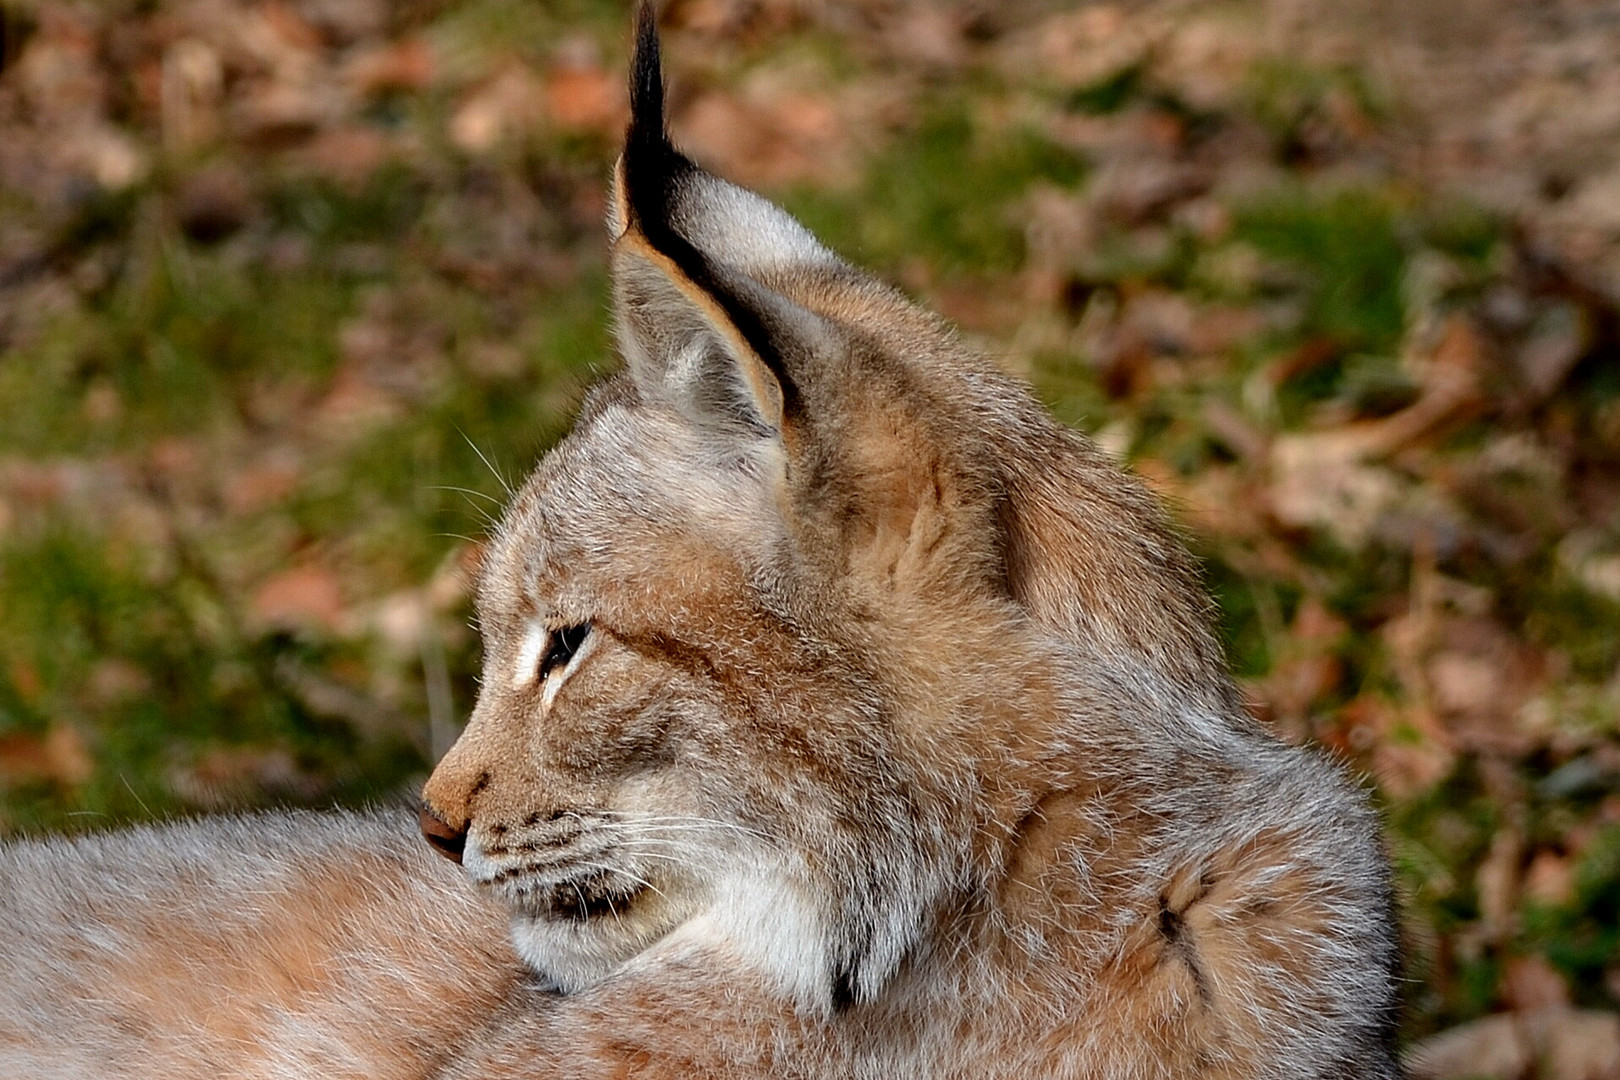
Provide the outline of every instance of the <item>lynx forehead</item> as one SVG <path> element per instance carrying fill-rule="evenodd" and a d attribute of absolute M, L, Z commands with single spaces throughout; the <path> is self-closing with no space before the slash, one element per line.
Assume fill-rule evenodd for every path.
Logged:
<path fill-rule="evenodd" d="M 428 837 L 510 910 L 518 954 L 564 1000 L 592 1001 L 665 971 L 721 968 L 826 1025 L 814 1059 L 846 1053 L 906 1071 L 988 1073 L 972 1047 L 995 1044 L 1035 1075 L 1391 1076 L 1392 959 L 1386 875 L 1365 801 L 1327 763 L 1274 741 L 1242 713 L 1188 559 L 1144 491 L 906 299 L 844 263 L 777 207 L 702 171 L 668 141 L 653 16 L 643 8 L 632 78 L 632 122 L 615 175 L 609 226 L 621 373 L 591 394 L 573 431 L 539 466 L 490 543 L 478 594 L 488 669 L 473 717 L 424 790 Z M 1006 1049 L 1018 1029 L 1032 1049 Z"/>

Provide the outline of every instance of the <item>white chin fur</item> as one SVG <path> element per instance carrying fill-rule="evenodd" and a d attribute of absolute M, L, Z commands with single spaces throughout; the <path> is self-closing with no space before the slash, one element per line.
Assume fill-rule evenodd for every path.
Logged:
<path fill-rule="evenodd" d="M 667 909 L 656 922 L 627 913 L 623 920 L 608 916 L 582 921 L 549 919 L 514 913 L 510 927 L 511 939 L 521 960 L 551 987 L 563 993 L 577 993 L 598 984 L 638 956 L 641 964 L 657 964 L 661 956 L 702 952 L 752 967 L 761 977 L 807 1010 L 824 1013 L 831 1010 L 833 977 L 830 942 L 820 913 L 789 880 L 764 872 L 731 875 L 714 884 L 701 906 L 695 905 L 684 919 L 672 920 Z"/>
<path fill-rule="evenodd" d="M 762 871 L 729 876 L 716 884 L 714 902 L 671 935 L 671 946 L 703 947 L 740 959 L 805 1009 L 825 1014 L 832 1008 L 833 963 L 829 934 L 820 912 L 787 877 Z"/>
<path fill-rule="evenodd" d="M 574 993 L 588 988 L 603 980 L 625 962 L 644 949 L 648 943 L 626 933 L 603 932 L 594 919 L 588 922 L 563 921 L 515 914 L 510 923 L 511 940 L 520 959 L 552 988 L 564 993 Z"/>
<path fill-rule="evenodd" d="M 519 910 L 512 913 L 509 930 L 514 949 L 523 963 L 561 993 L 576 993 L 597 984 L 691 918 L 702 904 L 702 894 L 678 881 L 665 881 L 660 889 L 641 892 L 628 907 L 617 912 L 584 919 L 553 918 L 528 914 Z"/>

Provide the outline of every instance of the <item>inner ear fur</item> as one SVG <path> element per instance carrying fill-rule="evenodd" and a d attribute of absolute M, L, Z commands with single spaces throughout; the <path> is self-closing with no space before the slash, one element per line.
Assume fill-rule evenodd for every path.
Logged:
<path fill-rule="evenodd" d="M 620 342 L 633 378 L 645 398 L 671 402 L 702 428 L 782 435 L 798 406 L 799 391 L 791 368 L 831 340 L 819 319 L 750 275 L 748 262 L 767 264 L 777 246 L 799 253 L 809 238 L 802 228 L 760 227 L 751 241 L 754 254 L 740 266 L 735 258 L 734 231 L 700 227 L 709 218 L 740 205 L 768 204 L 752 195 L 741 201 L 676 149 L 668 136 L 656 21 L 651 5 L 641 6 L 630 80 L 631 116 L 624 151 L 614 171 L 609 230 L 614 239 L 613 274 Z M 753 211 L 742 218 L 775 221 Z"/>
<path fill-rule="evenodd" d="M 669 402 L 699 427 L 716 431 L 780 436 L 784 428 L 786 395 L 782 383 L 713 295 L 693 281 L 672 259 L 656 249 L 636 231 L 626 231 L 615 244 L 612 261 L 615 307 L 621 351 L 643 398 Z"/>

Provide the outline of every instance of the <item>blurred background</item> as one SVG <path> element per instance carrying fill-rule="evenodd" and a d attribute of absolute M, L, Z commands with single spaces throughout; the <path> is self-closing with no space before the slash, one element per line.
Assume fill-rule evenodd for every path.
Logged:
<path fill-rule="evenodd" d="M 671 0 L 664 15 L 676 138 L 707 166 L 778 198 L 844 253 L 939 309 L 1173 502 L 1219 600 L 1225 643 L 1255 711 L 1288 740 L 1327 745 L 1377 786 L 1398 876 L 1409 961 L 1405 1034 L 1422 1076 L 1620 1078 L 1620 1 L 1612 0 L 1261 0 L 1064 4 L 1041 0 Z M 271 804 L 344 805 L 410 792 L 454 736 L 474 696 L 478 653 L 464 584 L 491 516 L 566 422 L 586 383 L 615 364 L 606 333 L 602 195 L 623 121 L 628 4 L 603 0 L 0 0 L 0 833 L 85 829 L 184 812 Z"/>

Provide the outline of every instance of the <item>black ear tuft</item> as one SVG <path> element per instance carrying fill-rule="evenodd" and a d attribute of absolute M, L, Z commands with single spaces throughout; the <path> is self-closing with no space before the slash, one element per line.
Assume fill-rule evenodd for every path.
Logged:
<path fill-rule="evenodd" d="M 631 117 L 618 176 L 628 220 L 622 223 L 637 232 L 656 251 L 671 261 L 694 286 L 712 298 L 779 383 L 786 413 L 796 411 L 798 396 L 760 311 L 746 296 L 750 286 L 693 246 L 679 225 L 681 194 L 702 174 L 697 165 L 674 147 L 668 135 L 665 112 L 665 94 L 655 7 L 651 0 L 645 0 L 638 9 L 635 48 L 630 71 Z"/>
<path fill-rule="evenodd" d="M 631 116 L 622 161 L 622 179 L 630 222 L 660 249 L 668 254 L 665 233 L 674 214 L 678 188 L 689 174 L 697 172 L 696 164 L 676 150 L 669 138 L 665 108 L 665 92 L 655 5 L 649 0 L 644 0 L 638 11 L 635 48 L 630 75 Z"/>
<path fill-rule="evenodd" d="M 638 10 L 634 53 L 631 64 L 630 87 L 631 115 L 624 154 L 627 173 L 640 176 L 660 175 L 669 169 L 669 157 L 676 156 L 667 134 L 665 111 L 665 91 L 662 71 L 656 9 L 651 0 L 644 0 Z"/>

